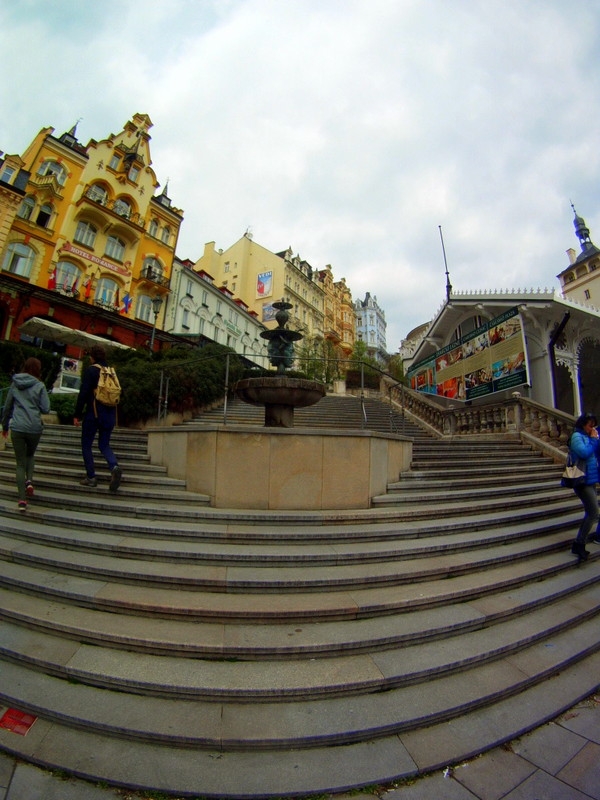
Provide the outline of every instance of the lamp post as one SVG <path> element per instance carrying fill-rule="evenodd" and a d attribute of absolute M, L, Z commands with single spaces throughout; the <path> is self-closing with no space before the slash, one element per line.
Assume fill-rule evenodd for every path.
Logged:
<path fill-rule="evenodd" d="M 152 353 L 154 348 L 154 343 L 156 331 L 157 318 L 162 306 L 163 300 L 160 295 L 156 295 L 151 301 L 154 317 L 154 321 L 150 343 L 150 349 Z"/>

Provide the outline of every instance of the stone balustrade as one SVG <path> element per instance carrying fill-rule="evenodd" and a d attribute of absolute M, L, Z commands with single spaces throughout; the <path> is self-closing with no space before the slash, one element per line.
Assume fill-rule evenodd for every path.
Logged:
<path fill-rule="evenodd" d="M 559 461 L 566 457 L 568 439 L 574 427 L 575 418 L 571 415 L 543 405 L 528 398 L 523 397 L 516 390 L 511 398 L 499 400 L 490 398 L 489 402 L 473 405 L 462 404 L 458 407 L 448 406 L 442 407 L 426 395 L 401 385 L 382 383 L 382 391 L 399 410 L 423 424 L 437 437 L 472 437 L 484 434 L 504 434 L 516 436 Z"/>

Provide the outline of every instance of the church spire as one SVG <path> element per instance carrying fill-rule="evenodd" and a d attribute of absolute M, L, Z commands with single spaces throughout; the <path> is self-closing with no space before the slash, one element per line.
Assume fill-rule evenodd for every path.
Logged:
<path fill-rule="evenodd" d="M 581 246 L 582 254 L 578 257 L 577 262 L 595 253 L 600 252 L 596 247 L 591 240 L 589 228 L 587 226 L 584 219 L 578 215 L 572 202 L 571 201 L 571 206 L 575 215 L 573 223 L 574 224 L 575 232 L 580 242 Z"/>

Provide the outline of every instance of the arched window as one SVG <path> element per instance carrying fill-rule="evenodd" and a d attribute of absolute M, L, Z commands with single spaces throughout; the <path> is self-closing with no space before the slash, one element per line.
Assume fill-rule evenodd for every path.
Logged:
<path fill-rule="evenodd" d="M 24 243 L 14 242 L 8 246 L 2 265 L 2 270 L 8 272 L 25 277 L 29 277 L 35 257 L 35 253 L 33 249 Z"/>
<path fill-rule="evenodd" d="M 35 207 L 35 202 L 34 197 L 28 196 L 23 199 L 19 208 L 17 212 L 17 216 L 22 219 L 27 220 L 31 218 L 33 211 Z"/>
<path fill-rule="evenodd" d="M 125 243 L 119 238 L 115 236 L 109 236 L 106 243 L 105 255 L 113 259 L 121 262 L 124 260 L 125 250 Z"/>
<path fill-rule="evenodd" d="M 86 193 L 86 197 L 96 203 L 103 205 L 105 205 L 108 197 L 108 193 L 105 187 L 99 184 L 92 184 L 88 189 Z"/>
<path fill-rule="evenodd" d="M 169 244 L 171 236 L 171 231 L 169 227 L 165 226 L 163 229 L 161 238 L 163 243 L 168 244 Z"/>
<path fill-rule="evenodd" d="M 85 221 L 79 221 L 74 236 L 75 241 L 91 248 L 94 246 L 97 230 L 93 224 Z"/>
<path fill-rule="evenodd" d="M 67 177 L 67 171 L 64 166 L 55 161 L 50 160 L 44 162 L 40 167 L 37 174 L 40 176 L 54 175 L 61 186 L 65 184 Z"/>
<path fill-rule="evenodd" d="M 137 319 L 147 322 L 151 322 L 152 308 L 152 304 L 150 296 L 144 295 L 139 295 L 137 301 L 135 315 Z"/>
<path fill-rule="evenodd" d="M 149 226 L 149 233 L 151 236 L 156 237 L 158 232 L 158 222 L 156 219 L 152 219 Z"/>
<path fill-rule="evenodd" d="M 115 202 L 113 207 L 115 212 L 116 213 L 123 217 L 128 218 L 131 216 L 131 212 L 132 210 L 130 202 L 122 198 L 118 198 Z"/>
<path fill-rule="evenodd" d="M 53 207 L 49 204 L 44 204 L 40 209 L 37 216 L 36 224 L 41 227 L 47 228 L 51 219 L 53 212 Z"/>
<path fill-rule="evenodd" d="M 56 268 L 56 288 L 66 291 L 71 291 L 80 288 L 80 280 L 81 270 L 74 264 L 67 261 L 59 261 Z"/>
<path fill-rule="evenodd" d="M 158 281 L 162 278 L 163 272 L 163 267 L 160 261 L 154 257 L 148 257 L 143 261 L 142 276 L 154 281 Z"/>
<path fill-rule="evenodd" d="M 96 302 L 104 306 L 115 306 L 118 301 L 118 286 L 116 282 L 109 278 L 101 278 L 97 283 L 95 297 Z"/>

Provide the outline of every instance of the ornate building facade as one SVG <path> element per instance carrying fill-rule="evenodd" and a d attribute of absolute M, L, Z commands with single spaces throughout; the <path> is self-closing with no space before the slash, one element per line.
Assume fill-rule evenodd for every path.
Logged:
<path fill-rule="evenodd" d="M 387 324 L 385 318 L 385 313 L 378 303 L 376 297 L 367 292 L 364 300 L 357 300 L 354 305 L 356 316 L 356 336 L 366 344 L 368 354 L 380 362 L 385 364 L 387 359 L 386 330 Z"/>
<path fill-rule="evenodd" d="M 119 133 L 83 146 L 76 137 L 76 128 L 56 138 L 52 127 L 41 130 L 21 157 L 7 156 L 0 165 L 0 174 L 8 178 L 0 193 L 0 338 L 18 341 L 22 337 L 59 350 L 75 330 L 131 346 L 147 346 L 155 322 L 153 300 L 167 298 L 172 266 L 183 212 L 173 207 L 165 189 L 158 195 L 159 182 L 151 165 L 149 129 L 153 126 L 147 114 L 135 114 Z"/>

